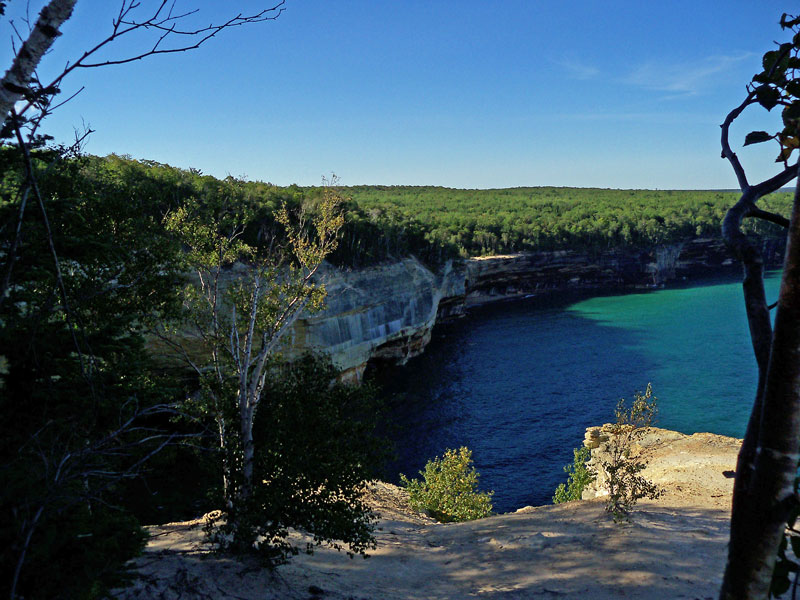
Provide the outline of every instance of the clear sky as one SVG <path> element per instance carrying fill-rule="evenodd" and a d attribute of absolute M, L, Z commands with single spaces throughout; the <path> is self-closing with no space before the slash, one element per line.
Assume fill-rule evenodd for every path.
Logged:
<path fill-rule="evenodd" d="M 607 0 L 403 0 L 286 0 L 285 12 L 275 21 L 227 31 L 197 51 L 150 58 L 134 64 L 74 72 L 64 84 L 65 94 L 85 85 L 84 91 L 50 118 L 46 130 L 64 140 L 84 121 L 95 130 L 85 149 L 92 154 L 128 154 L 220 176 L 234 175 L 281 184 L 318 185 L 322 176 L 335 171 L 343 184 L 405 184 L 461 187 L 564 186 L 627 188 L 733 188 L 737 185 L 728 164 L 719 158 L 719 123 L 744 96 L 746 83 L 760 68 L 761 55 L 786 37 L 777 22 L 790 3 L 773 0 L 673 0 L 666 2 Z M 76 11 L 42 66 L 43 75 L 56 69 L 107 34 L 118 0 L 78 0 Z M 265 4 L 257 1 L 177 0 L 178 8 L 200 8 L 200 21 L 208 21 Z M 740 150 L 752 182 L 776 173 L 777 148 L 765 144 Z M 775 127 L 777 117 L 758 109 L 733 132 L 738 147 L 749 130 Z M 19 11 L 25 0 L 12 0 L 0 33 L 11 40 L 8 16 L 24 28 Z M 144 39 L 121 43 L 114 50 L 117 56 L 144 46 Z M 1 48 L 3 70 L 12 57 L 10 40 Z M 31 9 L 36 12 L 43 2 L 31 1 Z M 155 0 L 141 0 L 145 9 Z"/>

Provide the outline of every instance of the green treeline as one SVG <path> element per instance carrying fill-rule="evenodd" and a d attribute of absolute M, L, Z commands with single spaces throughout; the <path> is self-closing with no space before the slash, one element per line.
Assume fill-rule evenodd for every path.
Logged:
<path fill-rule="evenodd" d="M 722 217 L 739 195 L 730 191 L 626 190 L 542 187 L 472 190 L 427 186 L 354 186 L 336 188 L 348 201 L 345 207 L 345 224 L 340 233 L 340 244 L 329 260 L 339 266 L 359 267 L 413 254 L 429 265 L 441 264 L 447 258 L 502 254 L 526 251 L 571 249 L 589 254 L 617 248 L 646 248 L 693 238 L 718 236 Z M 155 213 L 161 214 L 184 204 L 226 202 L 251 205 L 254 218 L 247 226 L 245 242 L 257 246 L 282 234 L 272 215 L 284 203 L 291 211 L 303 208 L 312 212 L 322 193 L 321 187 L 279 186 L 268 183 L 214 178 L 193 169 L 185 170 L 154 162 L 115 156 L 81 158 L 72 175 L 130 197 L 147 198 Z M 781 191 L 762 200 L 763 208 L 788 216 L 792 193 Z M 748 232 L 764 236 L 778 236 L 782 233 L 777 226 L 753 219 L 747 223 Z"/>
<path fill-rule="evenodd" d="M 411 227 L 421 229 L 426 240 L 454 249 L 462 256 L 501 254 L 525 251 L 569 249 L 590 252 L 627 247 L 647 247 L 699 237 L 718 236 L 722 217 L 738 197 L 738 193 L 720 191 L 630 190 L 541 187 L 477 190 L 464 190 L 440 187 L 382 186 L 357 186 L 347 188 L 345 193 L 366 213 L 410 223 Z M 781 191 L 761 201 L 766 209 L 788 216 L 791 206 L 791 193 Z M 779 235 L 779 228 L 751 220 L 748 232 L 764 235 Z"/>
<path fill-rule="evenodd" d="M 180 207 L 229 206 L 248 206 L 247 213 L 253 215 L 245 229 L 243 241 L 256 247 L 275 242 L 283 236 L 283 229 L 274 218 L 275 213 L 284 204 L 289 211 L 306 211 L 310 215 L 314 214 L 323 192 L 321 187 L 279 186 L 263 182 L 244 181 L 231 177 L 221 180 L 194 169 L 182 169 L 150 160 L 135 160 L 124 156 L 110 155 L 106 157 L 84 156 L 71 161 L 58 172 L 63 184 L 71 188 L 68 194 L 85 194 L 90 189 L 93 203 L 106 203 L 108 198 L 127 198 L 132 202 L 145 207 L 145 213 L 158 222 L 168 213 Z M 345 223 L 340 233 L 340 244 L 329 260 L 337 265 L 358 267 L 413 254 L 425 262 L 436 264 L 457 255 L 455 248 L 438 240 L 431 232 L 431 227 L 392 207 L 365 209 L 350 199 L 344 206 Z M 23 172 L 13 169 L 7 170 L 0 184 L 6 191 L 15 189 L 19 184 Z M 346 197 L 351 188 L 341 188 Z M 14 151 L 6 148 L 5 153 L 10 155 Z"/>

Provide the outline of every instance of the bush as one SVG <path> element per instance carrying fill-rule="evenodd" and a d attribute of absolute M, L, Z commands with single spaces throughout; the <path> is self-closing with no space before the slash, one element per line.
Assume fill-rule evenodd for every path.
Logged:
<path fill-rule="evenodd" d="M 646 498 L 655 499 L 661 495 L 662 490 L 639 474 L 648 466 L 646 461 L 639 455 L 633 453 L 633 444 L 640 430 L 653 424 L 657 411 L 657 398 L 653 396 L 651 384 L 648 383 L 645 393 L 636 392 L 634 401 L 628 410 L 624 399 L 620 399 L 615 412 L 616 421 L 611 430 L 611 436 L 607 445 L 607 454 L 600 461 L 599 467 L 605 472 L 607 485 L 609 493 L 606 499 L 606 511 L 612 514 L 615 521 L 626 520 L 633 507 L 639 499 Z"/>
<path fill-rule="evenodd" d="M 415 510 L 426 511 L 440 522 L 450 522 L 474 520 L 491 515 L 492 510 L 491 497 L 494 491 L 484 492 L 477 491 L 479 475 L 472 464 L 471 451 L 464 446 L 457 450 L 446 450 L 442 458 L 435 458 L 426 464 L 424 471 L 419 471 L 425 481 L 415 479 L 410 480 L 404 475 L 400 475 L 402 484 L 407 488 L 411 505 Z"/>
<path fill-rule="evenodd" d="M 565 465 L 563 469 L 568 475 L 568 480 L 566 484 L 563 483 L 558 486 L 553 497 L 553 503 L 561 503 L 581 499 L 584 488 L 595 479 L 595 476 L 587 466 L 587 463 L 591 456 L 589 448 L 583 446 L 573 450 L 574 458 L 573 463 Z"/>

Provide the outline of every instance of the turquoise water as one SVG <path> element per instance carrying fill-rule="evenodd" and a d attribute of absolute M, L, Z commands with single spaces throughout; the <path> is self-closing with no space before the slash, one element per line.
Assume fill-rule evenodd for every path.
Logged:
<path fill-rule="evenodd" d="M 659 407 L 658 426 L 689 433 L 704 431 L 742 437 L 755 390 L 756 370 L 747 328 L 739 280 L 718 278 L 642 293 L 593 297 L 572 295 L 502 303 L 475 310 L 457 324 L 436 329 L 434 339 L 424 354 L 403 367 L 383 374 L 382 381 L 391 395 L 397 460 L 391 467 L 391 477 L 398 472 L 415 476 L 428 459 L 456 446 L 468 445 L 481 476 L 482 488 L 495 490 L 495 509 L 501 511 L 549 502 L 555 486 L 565 478 L 561 467 L 572 459 L 571 449 L 581 444 L 586 427 L 611 421 L 617 400 L 652 383 Z M 767 299 L 774 301 L 780 283 L 775 273 L 767 277 Z"/>

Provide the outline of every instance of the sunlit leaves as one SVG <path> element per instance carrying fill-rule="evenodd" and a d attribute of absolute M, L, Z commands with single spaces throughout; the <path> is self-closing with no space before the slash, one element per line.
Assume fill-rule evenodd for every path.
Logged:
<path fill-rule="evenodd" d="M 401 482 L 408 491 L 410 504 L 415 510 L 426 511 L 441 522 L 453 522 L 474 520 L 490 516 L 492 512 L 491 498 L 494 491 L 484 492 L 478 490 L 479 475 L 473 464 L 471 451 L 466 447 L 462 447 L 457 450 L 447 449 L 442 457 L 437 457 L 427 462 L 424 471 L 420 471 L 423 480 L 409 479 L 401 474 Z"/>
<path fill-rule="evenodd" d="M 781 151 L 776 160 L 776 162 L 787 162 L 794 150 L 800 147 L 800 141 L 797 136 L 790 136 L 780 135 L 779 140 L 781 144 Z"/>

